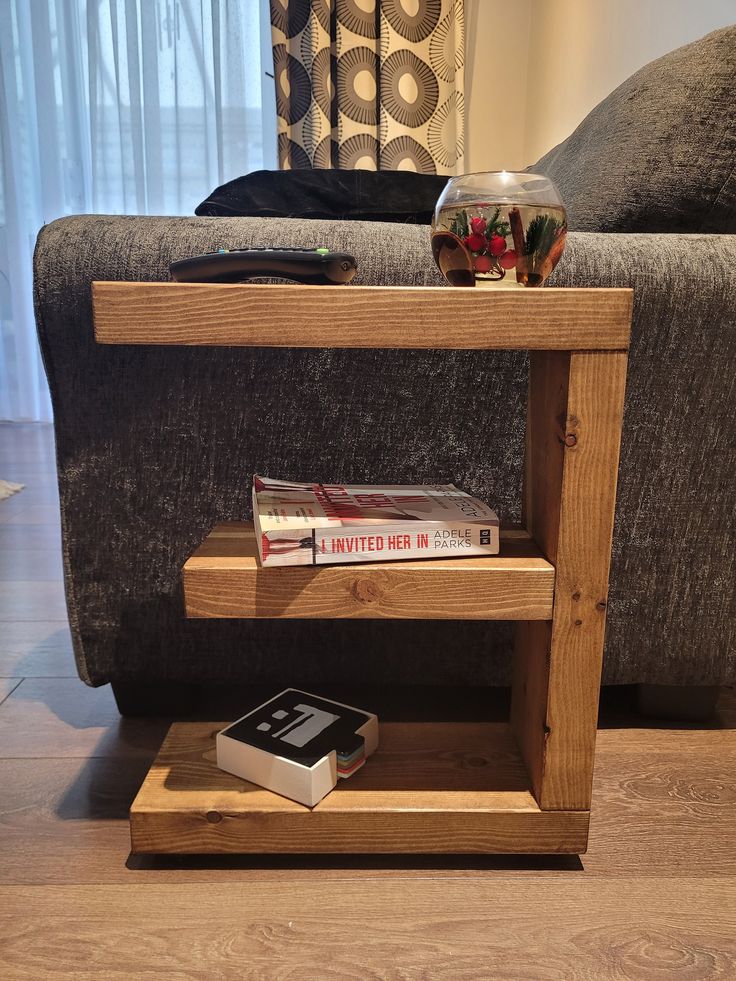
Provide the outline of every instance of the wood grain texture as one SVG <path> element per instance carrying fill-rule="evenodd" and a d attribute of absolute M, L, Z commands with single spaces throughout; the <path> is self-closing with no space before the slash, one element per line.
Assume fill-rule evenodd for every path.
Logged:
<path fill-rule="evenodd" d="M 0 705 L 4 701 L 21 682 L 22 678 L 0 678 Z"/>
<path fill-rule="evenodd" d="M 287 285 L 248 285 L 94 282 L 92 288 L 96 340 L 103 344 L 155 344 L 335 348 L 526 349 L 627 349 L 633 292 L 626 289 L 598 289 L 490 290 L 443 287 L 334 287 Z"/>
<path fill-rule="evenodd" d="M 499 724 L 382 724 L 380 748 L 365 767 L 347 781 L 339 781 L 337 788 L 312 810 L 218 770 L 215 760 L 214 735 L 225 724 L 181 723 L 173 725 L 131 809 L 131 838 L 134 852 L 193 854 L 269 852 L 427 853 L 580 852 L 584 847 L 588 823 L 588 812 L 540 812 L 528 788 L 526 773 L 508 726 Z"/>
<path fill-rule="evenodd" d="M 57 551 L 47 550 L 27 550 L 19 549 L 17 550 L 0 550 L 0 583 L 17 581 L 32 582 L 38 582 L 63 581 L 63 564 L 61 555 Z"/>
<path fill-rule="evenodd" d="M 68 624 L 62 621 L 4 621 L 1 628 L 2 636 L 0 643 L 0 677 L 76 677 L 71 637 Z"/>
<path fill-rule="evenodd" d="M 144 757 L 150 759 L 160 744 L 167 727 L 167 722 L 155 719 L 138 720 L 132 737 L 129 721 L 119 716 L 110 687 L 91 689 L 75 678 L 25 678 L 0 706 L 0 755 L 28 760 L 56 757 Z"/>
<path fill-rule="evenodd" d="M 76 679 L 60 682 L 50 678 L 13 711 L 13 744 L 0 734 L 0 976 L 9 981 L 156 979 L 268 978 L 272 979 L 363 978 L 411 981 L 436 977 L 473 981 L 485 977 L 514 981 L 698 981 L 736 978 L 734 947 L 736 882 L 736 696 L 726 690 L 717 719 L 707 725 L 646 724 L 634 714 L 604 712 L 597 740 L 589 852 L 580 861 L 574 856 L 452 855 L 239 855 L 131 856 L 127 813 L 155 752 L 148 721 L 117 718 L 108 688 L 91 690 Z M 63 622 L 6 621 L 0 625 L 0 658 L 10 677 L 33 673 L 55 674 L 63 656 L 72 665 L 67 627 Z M 28 433 L 31 441 L 50 427 L 0 425 L 0 445 L 25 445 L 6 434 Z M 34 547 L 59 550 L 59 537 L 40 526 L 29 528 Z M 55 758 L 2 759 L 24 746 Z M 11 464 L 2 468 L 4 477 L 24 476 Z M 29 535 L 21 530 L 18 548 L 28 548 Z M 53 440 L 48 439 L 49 466 L 53 466 Z M 115 755 L 86 758 L 99 749 Z M 0 526 L 0 554 L 7 542 Z"/>
<path fill-rule="evenodd" d="M 61 548 L 61 535 L 59 526 L 35 525 L 1 524 L 0 529 L 0 551 L 7 552 L 34 550 L 52 551 L 58 554 Z M 62 619 L 66 620 L 66 610 Z"/>
<path fill-rule="evenodd" d="M 14 580 L 3 582 L 0 588 L 0 621 L 13 620 L 13 621 L 58 620 L 67 621 L 67 612 L 64 585 L 61 580 L 43 581 L 34 580 L 30 581 Z M 11 529 L 11 525 L 4 525 L 3 529 Z"/>
<path fill-rule="evenodd" d="M 310 618 L 546 619 L 552 615 L 554 569 L 523 532 L 502 533 L 501 556 L 310 567 L 261 568 L 252 523 L 233 522 L 216 526 L 202 545 L 184 566 L 183 575 L 186 610 L 189 617 Z"/>
<path fill-rule="evenodd" d="M 39 502 L 35 503 L 30 502 L 22 496 L 25 492 L 17 497 L 9 500 L 7 509 L 3 501 L 3 511 L 0 515 L 0 523 L 27 525 L 45 525 L 58 528 L 60 521 L 59 502 L 43 503 Z M 5 516 L 6 512 L 10 512 L 6 520 Z"/>
<path fill-rule="evenodd" d="M 736 977 L 736 946 L 733 938 L 735 889 L 729 880 L 654 878 L 640 881 L 624 878 L 614 882 L 553 877 L 540 881 L 505 876 L 491 883 L 475 880 L 409 881 L 343 882 L 336 891 L 334 882 L 203 883 L 183 888 L 176 884 L 21 887 L 0 887 L 0 973 L 11 981 L 44 981 L 48 978 L 133 979 L 268 979 L 272 981 L 311 981 L 315 979 L 390 981 L 439 978 L 468 981 L 486 978 L 507 981 L 703 981 Z"/>
<path fill-rule="evenodd" d="M 331 878 L 337 888 L 347 879 L 460 877 L 492 880 L 508 875 L 541 878 L 562 874 L 575 879 L 598 877 L 612 882 L 625 875 L 648 879 L 663 874 L 684 879 L 694 874 L 716 878 L 736 877 L 736 841 L 730 830 L 736 826 L 736 731 L 616 729 L 601 731 L 597 745 L 590 844 L 582 864 L 569 856 L 458 856 L 448 855 L 380 856 L 316 855 L 137 856 L 128 861 L 130 846 L 128 811 L 153 759 L 96 759 L 0 760 L 0 841 L 0 882 L 21 884 L 126 883 L 233 881 L 256 882 L 282 880 L 293 884 Z M 667 737 L 673 741 L 669 753 L 666 748 Z"/>
<path fill-rule="evenodd" d="M 525 477 L 526 518 L 533 537 L 557 571 L 553 620 L 550 624 L 524 624 L 518 631 L 512 720 L 540 807 L 567 810 L 590 806 L 615 498 L 626 373 L 625 352 L 575 352 L 569 355 L 554 353 L 533 353 L 530 366 L 527 471 Z"/>

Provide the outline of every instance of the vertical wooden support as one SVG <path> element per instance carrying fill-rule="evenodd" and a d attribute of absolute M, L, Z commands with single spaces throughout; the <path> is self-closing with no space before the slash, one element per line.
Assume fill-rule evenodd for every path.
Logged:
<path fill-rule="evenodd" d="M 553 621 L 521 622 L 518 627 L 511 721 L 541 809 L 587 810 L 590 804 L 616 486 L 627 360 L 626 351 L 531 352 L 525 466 L 524 515 L 527 526 L 546 558 L 557 567 Z"/>

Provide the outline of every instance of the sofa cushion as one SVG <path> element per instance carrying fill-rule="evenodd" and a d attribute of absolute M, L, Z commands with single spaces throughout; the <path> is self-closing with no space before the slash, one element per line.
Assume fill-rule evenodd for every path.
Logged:
<path fill-rule="evenodd" d="M 231 181 L 218 188 L 195 209 L 198 216 L 239 216 L 369 220 L 424 224 L 430 223 L 436 201 L 448 180 L 446 176 L 427 175 L 406 171 L 316 170 L 257 171 Z"/>
<path fill-rule="evenodd" d="M 565 141 L 546 154 L 530 169 L 550 176 L 558 186 L 568 209 L 569 228 L 582 231 L 709 232 L 736 233 L 736 115 L 733 102 L 736 85 L 736 25 L 714 32 L 643 67 L 600 103 Z"/>

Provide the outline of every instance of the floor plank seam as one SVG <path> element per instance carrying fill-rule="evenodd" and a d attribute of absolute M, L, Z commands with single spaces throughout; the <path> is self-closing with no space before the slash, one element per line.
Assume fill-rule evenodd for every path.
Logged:
<path fill-rule="evenodd" d="M 0 699 L 0 707 L 6 701 L 7 701 L 11 694 L 17 690 L 20 685 L 25 679 L 21 677 L 17 679 L 17 683 L 3 695 Z M 11 676 L 11 678 L 1 680 L 16 680 L 16 678 Z"/>

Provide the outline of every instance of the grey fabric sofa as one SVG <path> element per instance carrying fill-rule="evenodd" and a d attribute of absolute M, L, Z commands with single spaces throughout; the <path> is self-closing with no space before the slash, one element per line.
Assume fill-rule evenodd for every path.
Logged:
<path fill-rule="evenodd" d="M 79 674 L 89 685 L 227 682 L 310 685 L 337 683 L 505 684 L 509 677 L 511 649 L 507 626 L 495 623 L 343 621 L 193 621 L 184 619 L 180 567 L 216 521 L 250 517 L 249 480 L 254 471 L 290 478 L 317 477 L 327 481 L 421 482 L 447 479 L 496 504 L 503 520 L 518 520 L 526 376 L 525 356 L 511 353 L 266 350 L 97 346 L 93 337 L 89 284 L 94 280 L 165 280 L 172 258 L 217 248 L 285 243 L 349 250 L 359 259 L 358 284 L 438 284 L 426 227 L 378 223 L 196 218 L 85 217 L 62 218 L 41 230 L 36 253 L 37 322 L 54 404 L 67 596 Z M 733 376 L 736 311 L 736 239 L 732 236 L 573 233 L 550 286 L 633 286 L 636 295 L 622 452 L 604 676 L 607 683 L 714 684 L 735 681 L 734 600 Z"/>
<path fill-rule="evenodd" d="M 167 280 L 169 260 L 223 246 L 278 245 L 326 246 L 353 252 L 360 263 L 357 284 L 438 284 L 426 226 L 252 218 L 120 218 L 91 216 L 62 219 L 41 230 L 35 257 L 38 329 L 54 403 L 67 597 L 79 675 L 92 686 L 112 682 L 118 694 L 169 683 L 328 684 L 504 684 L 510 675 L 511 635 L 505 624 L 433 622 L 189 621 L 183 618 L 180 567 L 216 521 L 249 517 L 249 482 L 253 471 L 298 480 L 405 482 L 451 480 L 497 506 L 503 520 L 518 520 L 526 382 L 525 357 L 507 353 L 193 349 L 97 346 L 92 335 L 91 280 Z M 736 77 L 736 27 L 725 28 L 644 67 L 599 105 L 569 138 L 536 164 L 562 187 L 573 234 L 549 286 L 632 286 L 635 299 L 604 670 L 607 683 L 706 686 L 736 681 L 736 592 L 734 524 L 734 357 L 736 353 L 736 236 L 736 206 L 736 122 L 731 101 Z"/>

